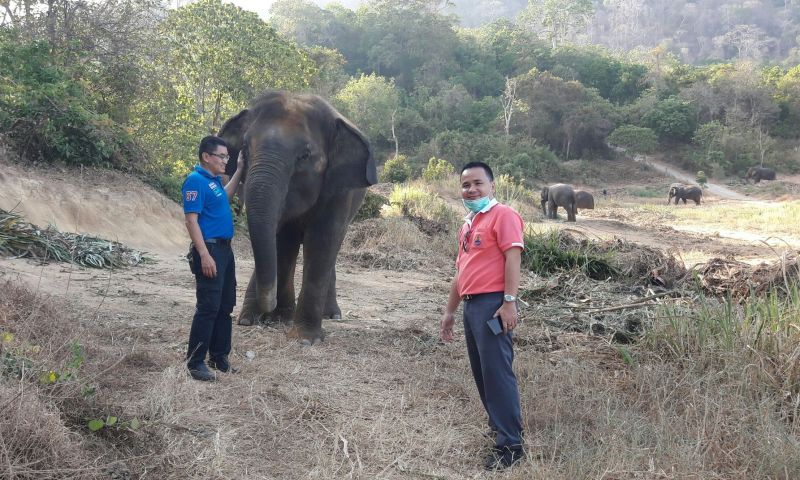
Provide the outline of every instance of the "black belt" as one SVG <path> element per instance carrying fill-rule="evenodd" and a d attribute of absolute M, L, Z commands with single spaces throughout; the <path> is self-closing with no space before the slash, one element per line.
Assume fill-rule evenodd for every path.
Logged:
<path fill-rule="evenodd" d="M 209 239 L 205 239 L 204 242 L 208 244 L 229 245 L 231 244 L 231 239 L 216 238 L 213 238 Z"/>
<path fill-rule="evenodd" d="M 467 294 L 463 296 L 462 295 L 462 299 L 466 301 L 469 300 L 473 300 L 480 296 L 487 295 L 495 294 L 499 293 L 502 294 L 502 292 L 485 292 L 487 293 L 475 294 Z"/>

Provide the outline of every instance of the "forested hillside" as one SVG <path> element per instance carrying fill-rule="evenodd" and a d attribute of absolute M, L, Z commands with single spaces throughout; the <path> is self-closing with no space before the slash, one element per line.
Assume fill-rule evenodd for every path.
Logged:
<path fill-rule="evenodd" d="M 108 0 L 90 3 L 62 0 L 35 7 L 25 2 L 5 2 L 0 40 L 0 61 L 6 67 L 0 79 L 0 131 L 26 160 L 105 164 L 135 170 L 173 192 L 194 157 L 196 139 L 213 131 L 265 88 L 277 88 L 320 93 L 352 119 L 371 138 L 381 164 L 390 159 L 383 178 L 399 179 L 418 174 L 431 158 L 442 158 L 456 165 L 480 158 L 527 184 L 586 175 L 588 167 L 612 156 L 608 142 L 639 154 L 657 150 L 684 167 L 716 177 L 739 175 L 749 166 L 762 163 L 786 172 L 798 169 L 798 135 L 800 124 L 800 68 L 791 58 L 797 6 L 790 2 L 746 2 L 747 8 L 722 8 L 734 2 L 642 2 L 531 2 L 512 20 L 502 19 L 474 28 L 462 28 L 443 2 L 431 0 L 370 0 L 354 10 L 335 4 L 323 8 L 308 0 L 278 0 L 272 4 L 270 22 L 219 0 L 202 0 L 168 10 L 157 0 Z M 764 33 L 783 35 L 764 44 L 715 42 L 723 26 L 761 19 Z M 713 50 L 726 60 L 697 66 L 684 61 L 714 58 Z M 658 32 L 668 32 L 672 40 L 661 42 Z"/>

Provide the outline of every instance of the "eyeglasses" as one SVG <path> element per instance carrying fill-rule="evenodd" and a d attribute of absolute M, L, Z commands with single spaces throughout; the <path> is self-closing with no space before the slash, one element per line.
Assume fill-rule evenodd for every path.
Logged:
<path fill-rule="evenodd" d="M 227 154 L 209 153 L 209 155 L 215 156 L 219 158 L 224 161 L 228 161 L 230 158 L 231 157 Z"/>
<path fill-rule="evenodd" d="M 471 227 L 469 227 L 467 231 L 465 233 L 462 242 L 462 248 L 465 253 L 468 252 L 469 248 L 471 231 Z"/>

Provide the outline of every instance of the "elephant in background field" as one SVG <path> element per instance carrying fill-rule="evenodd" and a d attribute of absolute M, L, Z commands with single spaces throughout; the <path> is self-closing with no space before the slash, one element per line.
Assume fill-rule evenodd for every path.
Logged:
<path fill-rule="evenodd" d="M 243 150 L 246 162 L 245 205 L 255 264 L 255 270 L 248 285 L 238 322 L 242 325 L 251 325 L 268 316 L 272 321 L 295 322 L 289 334 L 309 345 L 323 340 L 322 319 L 341 317 L 341 311 L 336 300 L 335 262 L 348 226 L 360 207 L 369 186 L 377 182 L 376 167 L 369 142 L 354 125 L 319 96 L 270 90 L 254 100 L 249 107 L 225 122 L 218 135 L 228 143 L 231 159 Z M 303 278 L 299 298 L 295 301 L 294 275 L 301 244 L 303 248 Z"/>
<path fill-rule="evenodd" d="M 565 184 L 555 184 L 548 187 L 544 187 L 541 192 L 541 203 L 543 211 L 546 217 L 553 219 L 557 219 L 557 211 L 558 207 L 563 207 L 567 212 L 567 221 L 576 222 L 576 204 L 575 193 L 572 186 Z"/>
<path fill-rule="evenodd" d="M 594 209 L 594 199 L 592 194 L 588 192 L 581 190 L 575 190 L 576 212 L 577 214 L 578 209 Z"/>
<path fill-rule="evenodd" d="M 750 167 L 747 171 L 745 178 L 746 181 L 753 179 L 754 183 L 758 183 L 762 180 L 776 180 L 776 173 L 774 169 L 762 167 Z"/>
<path fill-rule="evenodd" d="M 678 205 L 679 200 L 683 200 L 683 204 L 687 204 L 687 198 L 693 200 L 698 205 L 700 205 L 703 194 L 703 192 L 701 188 L 697 186 L 685 186 L 681 184 L 672 184 L 669 191 L 669 195 L 667 204 L 669 204 L 673 197 L 675 198 L 675 205 Z"/>

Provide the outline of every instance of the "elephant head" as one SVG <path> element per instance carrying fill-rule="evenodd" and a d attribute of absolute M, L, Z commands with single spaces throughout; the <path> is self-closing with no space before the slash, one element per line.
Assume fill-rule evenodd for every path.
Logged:
<path fill-rule="evenodd" d="M 228 143 L 232 158 L 239 149 L 243 150 L 247 165 L 245 192 L 248 225 L 254 254 L 255 271 L 251 285 L 255 283 L 254 296 L 260 313 L 271 313 L 276 307 L 278 259 L 277 236 L 284 225 L 290 222 L 301 237 L 307 225 L 314 225 L 312 235 L 331 235 L 331 224 L 343 210 L 347 210 L 340 233 L 343 238 L 355 201 L 341 194 L 353 189 L 363 189 L 377 182 L 376 168 L 369 142 L 355 126 L 320 97 L 271 90 L 254 100 L 249 107 L 227 121 L 218 134 Z M 340 242 L 331 253 L 333 259 L 323 255 L 325 264 L 334 264 Z"/>
<path fill-rule="evenodd" d="M 543 214 L 546 218 L 548 216 L 547 207 L 549 188 L 550 187 L 547 186 L 543 187 L 540 194 L 541 206 Z"/>
<path fill-rule="evenodd" d="M 674 183 L 670 185 L 668 200 L 667 204 L 669 205 L 673 197 L 679 197 L 684 187 L 682 184 L 676 183 Z M 677 204 L 677 200 L 676 198 L 676 202 Z"/>

